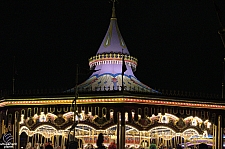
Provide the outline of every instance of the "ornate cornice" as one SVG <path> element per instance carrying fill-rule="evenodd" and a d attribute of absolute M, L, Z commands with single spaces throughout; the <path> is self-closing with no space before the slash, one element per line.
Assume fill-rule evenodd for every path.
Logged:
<path fill-rule="evenodd" d="M 125 64 L 126 64 L 132 67 L 132 70 L 135 71 L 137 66 L 137 62 L 138 62 L 137 58 L 134 57 L 129 55 L 125 55 L 120 53 L 104 53 L 106 54 L 101 54 L 94 56 L 89 59 L 89 65 L 91 69 L 96 66 L 98 65 L 107 64 L 122 64 L 122 59 L 123 55 L 124 57 Z"/>

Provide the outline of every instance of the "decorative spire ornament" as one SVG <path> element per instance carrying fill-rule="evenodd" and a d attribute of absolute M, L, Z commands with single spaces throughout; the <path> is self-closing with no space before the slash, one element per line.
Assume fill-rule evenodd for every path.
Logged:
<path fill-rule="evenodd" d="M 116 0 L 111 0 L 113 4 L 112 13 L 112 18 L 116 18 L 115 9 L 115 4 Z"/>

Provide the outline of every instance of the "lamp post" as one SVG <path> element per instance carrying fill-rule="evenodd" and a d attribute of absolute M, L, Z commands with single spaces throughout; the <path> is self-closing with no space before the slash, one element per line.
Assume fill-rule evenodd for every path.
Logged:
<path fill-rule="evenodd" d="M 68 140 L 70 139 L 69 134 L 70 136 L 71 131 L 74 130 L 74 135 L 73 133 L 74 138 L 73 141 L 68 141 L 67 149 L 77 149 L 78 145 L 78 140 L 76 138 L 75 129 L 78 123 L 76 120 L 77 112 L 76 113 L 77 109 L 77 102 L 76 102 L 78 98 L 79 94 L 78 93 L 78 86 L 79 88 L 78 81 L 78 75 L 84 74 L 82 75 L 89 74 L 90 74 L 91 71 L 92 73 L 95 72 L 99 71 L 101 69 L 97 70 L 89 70 L 88 73 L 80 73 L 79 70 L 79 66 L 77 63 L 76 68 L 75 86 L 74 91 L 75 95 L 73 96 L 75 96 L 71 106 L 72 106 L 72 107 L 74 111 L 74 122 L 70 129 L 69 130 Z M 87 69 L 83 69 L 86 70 L 87 72 Z"/>
<path fill-rule="evenodd" d="M 79 70 L 79 66 L 77 63 L 76 68 L 76 73 L 75 82 L 75 86 L 74 90 L 75 94 L 74 101 L 73 99 L 72 105 L 72 107 L 74 103 L 73 111 L 74 109 L 74 120 L 73 124 L 69 130 L 68 138 L 67 149 L 77 149 L 78 145 L 78 140 L 76 140 L 76 136 L 75 131 L 77 129 L 75 129 L 78 123 L 76 121 L 77 112 L 76 101 L 78 97 L 78 78 Z M 74 131 L 73 136 L 73 140 L 70 141 L 70 134 L 73 129 Z"/>
<path fill-rule="evenodd" d="M 79 70 L 79 66 L 77 63 L 76 68 L 76 73 L 75 86 L 75 90 L 73 91 L 75 91 L 74 106 L 74 125 L 78 125 L 77 124 L 76 122 L 76 118 L 77 112 L 76 114 L 77 109 L 76 105 L 76 101 L 78 97 L 78 80 Z M 75 137 L 75 128 L 76 126 L 74 128 L 74 139 Z"/>

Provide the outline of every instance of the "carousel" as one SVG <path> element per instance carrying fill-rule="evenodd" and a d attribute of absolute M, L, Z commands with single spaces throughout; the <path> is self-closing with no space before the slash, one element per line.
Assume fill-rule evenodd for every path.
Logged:
<path fill-rule="evenodd" d="M 78 148 L 82 149 L 85 148 L 96 147 L 96 141 L 100 133 L 104 134 L 104 146 L 109 146 L 112 142 L 116 143 L 118 149 L 131 148 L 148 148 L 154 142 L 158 147 L 177 148 L 195 148 L 200 144 L 204 143 L 210 148 L 217 149 L 221 149 L 223 145 L 224 124 L 225 120 L 223 115 L 225 108 L 225 103 L 206 97 L 195 97 L 185 92 L 166 91 L 153 89 L 137 79 L 134 74 L 136 70 L 138 60 L 130 54 L 120 32 L 117 22 L 115 10 L 115 1 L 113 1 L 112 15 L 108 30 L 96 55 L 89 58 L 89 64 L 92 74 L 87 80 L 71 89 L 62 90 L 57 92 L 53 91 L 46 94 L 43 90 L 39 90 L 34 93 L 28 91 L 17 93 L 11 96 L 7 94 L 3 96 L 0 102 L 0 137 L 3 138 L 1 144 L 8 148 L 12 147 L 17 149 L 26 148 L 42 148 L 49 140 L 55 148 L 65 148 L 71 138 L 78 140 Z M 78 79 L 79 66 L 77 67 L 77 83 Z M 10 140 L 3 139 L 11 135 Z M 5 145 L 9 142 L 14 143 L 9 146 Z"/>
<path fill-rule="evenodd" d="M 133 125 L 129 125 L 129 124 L 125 126 L 125 146 L 128 148 L 149 148 L 149 147 L 153 140 L 159 148 L 165 146 L 175 148 L 179 145 L 183 148 L 196 148 L 199 144 L 204 143 L 211 147 L 215 146 L 215 138 L 217 131 L 215 128 L 216 126 L 207 120 L 204 121 L 196 116 L 189 116 L 181 120 L 176 116 L 172 114 L 166 113 L 163 116 L 160 112 L 158 115 L 153 115 L 148 118 L 150 125 L 157 125 L 157 126 L 144 130 L 139 130 Z M 21 142 L 20 143 L 23 148 L 29 148 L 29 146 L 38 147 L 42 146 L 51 140 L 53 146 L 60 148 L 65 148 L 68 141 L 68 137 L 70 136 L 74 137 L 75 136 L 78 141 L 78 148 L 82 149 L 87 148 L 91 146 L 96 147 L 96 143 L 99 133 L 104 133 L 104 145 L 109 146 L 111 142 L 115 141 L 116 144 L 117 142 L 118 125 L 112 125 L 104 129 L 97 129 L 89 125 L 84 123 L 87 121 L 92 122 L 99 116 L 92 116 L 90 112 L 87 116 L 84 111 L 76 115 L 76 121 L 78 121 L 78 125 L 74 130 L 70 131 L 70 126 L 63 129 L 58 129 L 54 127 L 54 123 L 58 116 L 51 113 L 44 114 L 42 111 L 40 115 L 35 114 L 31 119 L 34 123 L 33 125 L 37 125 L 39 126 L 31 128 L 29 124 L 30 118 L 24 119 L 24 115 L 21 115 L 19 134 Z M 73 121 L 74 116 L 74 112 L 68 112 L 62 116 L 65 122 Z M 176 129 L 175 127 L 179 128 L 189 126 L 181 132 Z M 125 121 L 128 122 L 128 113 L 125 113 Z M 111 113 L 111 119 L 113 119 L 113 113 Z M 106 122 L 110 124 L 110 121 Z"/>

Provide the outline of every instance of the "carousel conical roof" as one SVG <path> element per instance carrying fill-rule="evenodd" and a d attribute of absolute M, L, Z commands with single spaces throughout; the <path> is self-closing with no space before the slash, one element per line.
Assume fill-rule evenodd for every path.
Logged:
<path fill-rule="evenodd" d="M 98 56 L 98 54 L 111 53 L 122 53 L 122 48 L 123 50 L 123 54 L 130 55 L 125 43 L 122 37 L 119 29 L 117 23 L 117 19 L 115 13 L 115 7 L 113 7 L 113 11 L 112 16 L 110 20 L 110 23 L 106 34 L 99 49 L 97 53 Z"/>
<path fill-rule="evenodd" d="M 158 92 L 139 81 L 134 75 L 133 72 L 136 71 L 137 64 L 137 60 L 135 57 L 131 56 L 123 39 L 117 24 L 117 19 L 115 13 L 115 8 L 113 3 L 112 15 L 108 29 L 106 34 L 97 52 L 97 54 L 89 59 L 89 65 L 91 70 L 95 70 L 93 74 L 84 82 L 82 84 L 78 85 L 78 89 L 81 90 L 105 91 L 112 90 L 121 90 L 122 81 L 124 85 L 124 90 L 131 91 L 137 91 Z M 123 81 L 122 79 L 122 71 L 125 71 L 123 77 Z M 124 70 L 122 67 L 123 65 L 126 66 Z"/>

